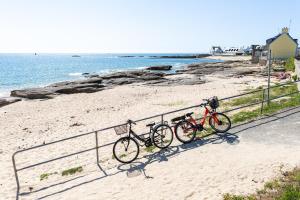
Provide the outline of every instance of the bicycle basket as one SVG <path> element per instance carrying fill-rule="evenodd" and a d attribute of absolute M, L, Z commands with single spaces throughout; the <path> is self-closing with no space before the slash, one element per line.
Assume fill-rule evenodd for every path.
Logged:
<path fill-rule="evenodd" d="M 126 123 L 125 125 L 121 125 L 121 126 L 114 127 L 114 129 L 117 135 L 119 135 L 124 134 L 128 132 L 128 127 Z"/>
<path fill-rule="evenodd" d="M 212 109 L 215 109 L 219 107 L 219 102 L 217 97 L 215 96 L 209 99 L 209 104 Z"/>

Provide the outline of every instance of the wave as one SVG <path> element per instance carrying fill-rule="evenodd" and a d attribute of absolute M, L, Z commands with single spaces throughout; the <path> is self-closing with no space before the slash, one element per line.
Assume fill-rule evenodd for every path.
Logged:
<path fill-rule="evenodd" d="M 3 97 L 9 97 L 10 96 L 10 92 L 8 91 L 0 91 L 0 98 Z"/>
<path fill-rule="evenodd" d="M 82 76 L 82 73 L 78 72 L 73 72 L 75 73 L 70 73 L 67 75 L 72 76 Z"/>

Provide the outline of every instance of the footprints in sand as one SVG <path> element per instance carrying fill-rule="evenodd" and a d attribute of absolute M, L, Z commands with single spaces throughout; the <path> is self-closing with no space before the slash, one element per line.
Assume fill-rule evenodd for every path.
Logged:
<path fill-rule="evenodd" d="M 187 200 L 191 198 L 195 193 L 196 192 L 192 192 L 183 198 L 186 200 Z"/>

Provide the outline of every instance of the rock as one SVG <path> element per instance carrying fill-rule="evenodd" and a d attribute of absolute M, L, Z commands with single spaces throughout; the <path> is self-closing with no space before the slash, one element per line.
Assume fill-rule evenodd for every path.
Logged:
<path fill-rule="evenodd" d="M 91 93 L 96 92 L 101 90 L 106 86 L 99 84 L 74 84 L 76 85 L 66 86 L 68 87 L 63 87 L 53 92 L 56 92 L 54 93 L 65 94 L 84 93 Z"/>
<path fill-rule="evenodd" d="M 105 84 L 110 85 L 121 85 L 130 84 L 135 82 L 139 82 L 135 79 L 133 78 L 113 78 L 115 79 L 110 79 L 105 81 L 104 80 Z"/>
<path fill-rule="evenodd" d="M 118 72 L 101 76 L 97 75 L 93 75 L 88 78 L 82 80 L 72 81 L 66 81 L 52 84 L 46 87 L 40 88 L 32 88 L 20 90 L 15 90 L 11 92 L 11 96 L 24 98 L 31 99 L 46 99 L 51 98 L 55 95 L 63 94 L 86 93 L 91 93 L 99 91 L 110 88 L 117 85 L 121 85 L 134 83 L 138 83 L 143 81 L 158 80 L 163 79 L 164 75 L 163 73 L 144 71 L 146 70 L 139 70 L 135 71 Z"/>
<path fill-rule="evenodd" d="M 16 102 L 21 101 L 21 98 L 17 98 L 10 97 L 6 98 L 0 98 L 0 107 L 2 107 Z"/>
<path fill-rule="evenodd" d="M 19 90 L 15 90 L 11 91 L 11 96 L 14 97 L 19 97 L 31 99 L 45 99 L 52 98 L 49 96 L 53 94 L 53 89 L 51 88 L 28 88 L 30 89 Z"/>
<path fill-rule="evenodd" d="M 146 68 L 146 70 L 155 70 L 166 71 L 171 70 L 172 66 L 170 65 L 160 65 L 158 66 L 151 66 Z"/>

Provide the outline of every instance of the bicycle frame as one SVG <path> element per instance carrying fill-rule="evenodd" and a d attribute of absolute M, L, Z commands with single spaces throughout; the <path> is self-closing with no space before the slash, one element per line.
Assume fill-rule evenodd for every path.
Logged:
<path fill-rule="evenodd" d="M 211 111 L 206 107 L 208 106 L 204 106 L 204 108 L 205 108 L 203 117 L 200 121 L 199 125 L 201 125 L 203 127 L 206 121 L 206 119 L 208 116 L 209 114 L 217 124 L 218 122 L 219 124 L 219 121 L 215 115 L 214 116 L 215 111 Z M 197 121 L 192 117 L 190 116 L 188 120 L 190 122 L 196 126 L 198 125 Z"/>
<path fill-rule="evenodd" d="M 131 125 L 130 124 L 129 131 L 129 137 L 131 137 L 131 133 L 134 137 L 135 138 L 144 143 L 145 143 L 149 140 L 150 136 L 144 139 L 145 138 L 142 138 L 131 129 Z M 151 127 L 149 134 L 151 134 L 152 130 L 153 131 Z"/>

